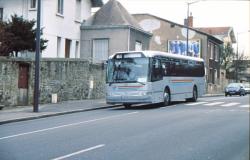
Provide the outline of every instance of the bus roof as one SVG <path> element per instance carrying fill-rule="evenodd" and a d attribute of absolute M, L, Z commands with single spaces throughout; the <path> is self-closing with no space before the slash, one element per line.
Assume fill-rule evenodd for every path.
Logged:
<path fill-rule="evenodd" d="M 160 56 L 174 58 L 189 60 L 200 61 L 205 61 L 201 58 L 194 57 L 188 56 L 187 56 L 176 54 L 166 52 L 158 51 L 151 51 L 147 50 L 149 51 L 130 51 L 118 52 L 110 56 L 109 59 L 112 59 L 115 55 L 120 54 L 138 53 L 142 53 L 145 57 L 151 57 Z"/>

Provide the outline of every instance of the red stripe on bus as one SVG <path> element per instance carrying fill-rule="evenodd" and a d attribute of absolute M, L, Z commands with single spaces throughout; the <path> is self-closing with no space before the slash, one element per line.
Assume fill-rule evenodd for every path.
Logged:
<path fill-rule="evenodd" d="M 175 83 L 176 81 L 176 83 L 181 82 L 192 82 L 194 80 L 173 80 L 171 81 Z"/>
<path fill-rule="evenodd" d="M 118 86 L 118 88 L 140 88 L 144 86 L 142 86 Z"/>

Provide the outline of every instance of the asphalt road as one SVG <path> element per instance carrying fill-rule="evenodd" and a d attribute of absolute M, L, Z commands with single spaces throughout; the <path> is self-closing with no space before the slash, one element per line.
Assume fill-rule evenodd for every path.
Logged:
<path fill-rule="evenodd" d="M 84 112 L 27 121 L 7 124 L 0 126 L 0 160 L 41 160 L 52 159 L 56 160 L 65 159 L 98 160 L 249 160 L 249 96 L 240 97 L 238 96 L 220 97 L 201 98 L 195 103 L 175 103 L 170 106 L 165 107 L 149 106 L 139 106 L 132 109 L 116 108 Z"/>

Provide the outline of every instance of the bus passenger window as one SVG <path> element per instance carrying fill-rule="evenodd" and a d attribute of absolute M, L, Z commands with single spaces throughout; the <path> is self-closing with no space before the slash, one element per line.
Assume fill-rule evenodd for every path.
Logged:
<path fill-rule="evenodd" d="M 165 62 L 163 63 L 162 64 L 163 76 L 170 76 L 170 62 Z"/>
<path fill-rule="evenodd" d="M 161 64 L 159 59 L 153 59 L 152 64 L 152 73 L 151 80 L 154 81 L 162 80 L 163 78 L 163 72 Z"/>

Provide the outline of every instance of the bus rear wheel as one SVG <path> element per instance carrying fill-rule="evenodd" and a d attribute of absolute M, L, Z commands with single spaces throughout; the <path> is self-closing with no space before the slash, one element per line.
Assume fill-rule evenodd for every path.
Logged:
<path fill-rule="evenodd" d="M 191 99 L 192 102 L 196 102 L 198 97 L 198 95 L 197 88 L 195 86 L 193 89 L 193 97 Z"/>
<path fill-rule="evenodd" d="M 163 100 L 163 105 L 166 106 L 170 105 L 171 101 L 170 92 L 168 89 L 165 89 L 163 97 L 164 101 Z"/>

